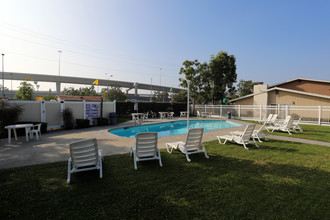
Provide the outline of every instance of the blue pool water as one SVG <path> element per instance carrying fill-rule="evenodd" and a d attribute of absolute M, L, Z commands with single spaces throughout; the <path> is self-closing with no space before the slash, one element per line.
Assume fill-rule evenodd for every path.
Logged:
<path fill-rule="evenodd" d="M 174 122 L 169 122 L 156 124 L 136 126 L 132 127 L 124 128 L 109 130 L 110 133 L 120 136 L 125 137 L 135 138 L 137 133 L 150 132 L 158 132 L 158 137 L 174 135 L 183 134 L 187 133 L 187 121 L 176 121 Z M 233 127 L 240 126 L 240 125 L 230 122 L 226 121 L 210 120 L 190 120 L 189 123 L 189 128 L 204 128 L 204 131 Z"/>

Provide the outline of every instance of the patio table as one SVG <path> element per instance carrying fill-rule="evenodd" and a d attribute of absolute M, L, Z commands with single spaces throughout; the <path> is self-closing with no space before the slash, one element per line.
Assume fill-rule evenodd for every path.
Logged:
<path fill-rule="evenodd" d="M 180 117 L 186 117 L 187 115 L 187 111 L 181 111 L 180 113 Z"/>
<path fill-rule="evenodd" d="M 23 128 L 25 128 L 26 139 L 27 143 L 29 141 L 29 137 L 28 137 L 30 132 L 30 128 L 33 127 L 33 124 L 18 124 L 16 125 L 11 125 L 5 126 L 5 129 L 8 129 L 8 143 L 11 143 L 11 130 L 15 131 L 14 132 L 15 139 L 17 142 L 17 136 L 16 129 Z"/>

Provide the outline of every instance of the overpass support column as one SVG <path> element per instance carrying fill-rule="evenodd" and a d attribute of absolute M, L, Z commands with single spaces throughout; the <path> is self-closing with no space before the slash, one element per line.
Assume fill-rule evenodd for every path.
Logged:
<path fill-rule="evenodd" d="M 57 94 L 60 94 L 61 92 L 61 83 L 60 82 L 56 82 L 56 88 Z"/>
<path fill-rule="evenodd" d="M 134 84 L 135 94 L 135 98 L 137 98 L 138 94 L 138 84 L 136 81 Z"/>

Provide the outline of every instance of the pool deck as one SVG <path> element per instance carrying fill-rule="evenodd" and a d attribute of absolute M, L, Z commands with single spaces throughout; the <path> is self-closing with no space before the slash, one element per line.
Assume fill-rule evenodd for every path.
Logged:
<path fill-rule="evenodd" d="M 15 141 L 12 137 L 12 143 L 8 145 L 8 139 L 0 139 L 0 169 L 23 166 L 47 163 L 61 161 L 67 161 L 69 157 L 69 144 L 74 141 L 90 138 L 96 138 L 98 142 L 99 148 L 103 150 L 104 155 L 110 155 L 128 153 L 131 146 L 135 144 L 135 138 L 120 137 L 109 133 L 108 130 L 111 129 L 134 126 L 134 122 L 130 121 L 121 124 L 109 126 L 100 126 L 82 129 L 64 130 L 51 131 L 41 135 L 43 136 L 38 141 L 34 138 L 28 142 L 25 141 L 25 136 L 18 137 L 18 141 Z M 203 142 L 212 140 L 216 140 L 216 136 L 221 135 L 230 134 L 231 131 L 243 130 L 248 123 L 234 120 L 228 120 L 241 125 L 240 127 L 227 128 L 217 130 L 205 131 L 203 137 Z M 158 148 L 166 148 L 165 143 L 169 142 L 184 141 L 187 134 L 182 134 L 170 136 L 158 137 Z M 306 143 L 319 145 L 330 146 L 330 143 L 326 142 L 313 141 L 289 137 L 277 136 L 271 135 L 270 138 Z M 151 119 L 143 124 L 149 124 L 181 120 L 185 120 L 182 118 L 175 118 L 170 120 Z M 200 120 L 200 118 L 191 118 L 191 120 L 197 119 Z M 205 120 L 210 120 L 210 118 L 205 118 Z M 260 124 L 255 127 L 259 128 Z M 218 119 L 211 119 L 212 120 L 220 120 Z"/>
<path fill-rule="evenodd" d="M 131 146 L 135 144 L 135 138 L 128 138 L 115 135 L 109 133 L 108 130 L 123 127 L 134 126 L 134 122 L 130 121 L 118 125 L 100 126 L 82 129 L 50 131 L 42 135 L 38 142 L 35 138 L 26 143 L 25 136 L 19 136 L 17 141 L 12 137 L 12 143 L 8 144 L 8 138 L 0 139 L 0 169 L 39 164 L 68 160 L 69 156 L 69 143 L 83 139 L 92 138 L 96 138 L 98 142 L 99 148 L 103 150 L 103 155 L 108 155 L 128 153 Z M 229 134 L 231 131 L 238 130 L 242 130 L 246 122 L 232 121 L 235 123 L 240 124 L 243 126 L 210 131 L 205 131 L 203 137 L 203 141 L 215 140 L 217 135 Z M 181 135 L 166 136 L 158 138 L 158 148 L 166 148 L 165 143 L 169 142 L 184 141 L 187 134 L 179 134 Z M 149 124 L 173 121 L 184 120 L 183 118 L 175 118 L 169 120 L 151 119 L 147 122 L 143 122 L 144 125 Z M 191 120 L 198 119 L 200 120 L 200 118 L 191 118 Z M 218 120 L 220 119 L 210 119 L 212 120 Z"/>

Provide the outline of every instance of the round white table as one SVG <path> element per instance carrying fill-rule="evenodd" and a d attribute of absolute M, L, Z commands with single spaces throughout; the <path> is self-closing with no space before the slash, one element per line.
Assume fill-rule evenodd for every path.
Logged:
<path fill-rule="evenodd" d="M 14 132 L 15 139 L 17 142 L 17 136 L 16 129 L 23 128 L 25 128 L 26 139 L 27 143 L 29 141 L 29 137 L 28 137 L 30 132 L 29 132 L 31 127 L 33 127 L 33 124 L 19 124 L 15 125 L 11 125 L 5 126 L 5 129 L 8 129 L 8 143 L 11 143 L 11 130 L 15 131 Z"/>

